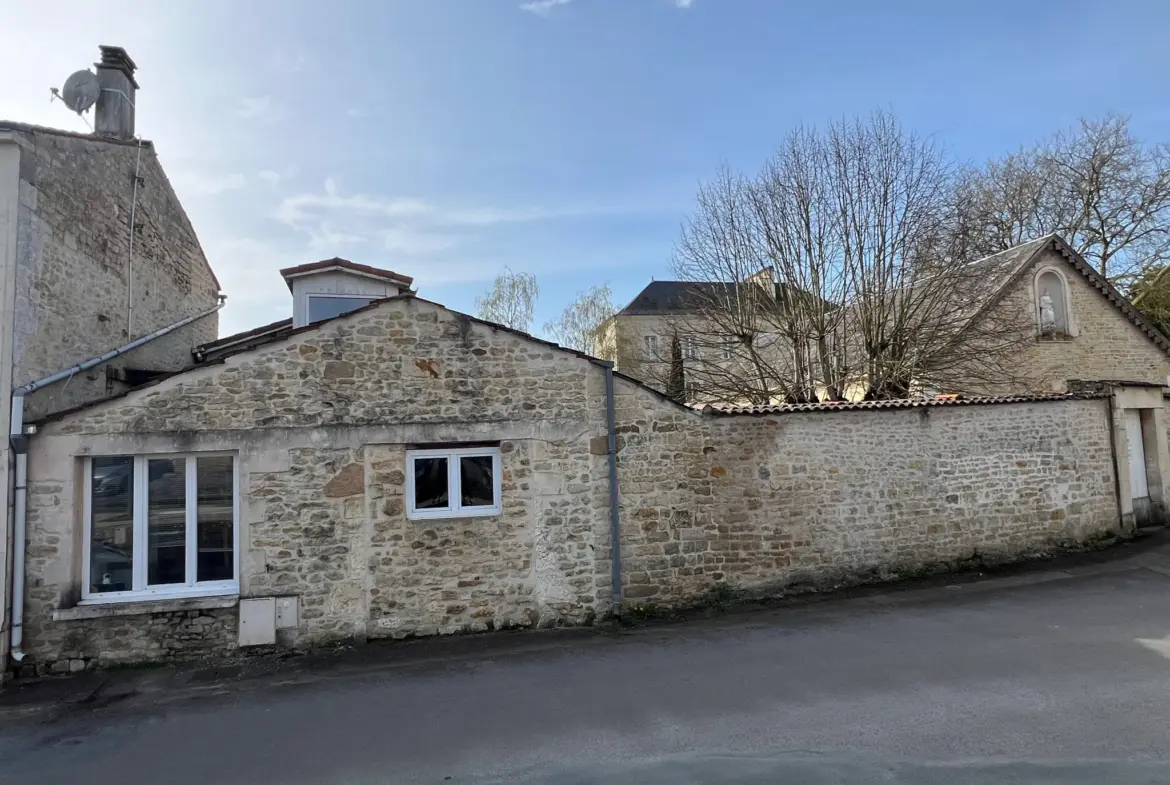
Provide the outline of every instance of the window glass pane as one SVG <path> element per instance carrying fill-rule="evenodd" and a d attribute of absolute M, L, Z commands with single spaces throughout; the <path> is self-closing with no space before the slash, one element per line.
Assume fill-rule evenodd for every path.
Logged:
<path fill-rule="evenodd" d="M 344 297 L 310 296 L 308 300 L 309 321 L 314 322 L 335 317 L 363 307 L 377 298 Z"/>
<path fill-rule="evenodd" d="M 462 506 L 494 506 L 493 456 L 484 456 L 465 456 L 460 458 L 460 470 L 461 502 Z"/>
<path fill-rule="evenodd" d="M 448 462 L 446 457 L 414 458 L 414 475 L 415 509 L 426 509 L 445 508 L 449 507 L 448 477 Z"/>
<path fill-rule="evenodd" d="M 234 576 L 233 545 L 233 459 L 229 456 L 198 458 L 196 466 L 197 501 L 197 582 L 231 580 Z"/>
<path fill-rule="evenodd" d="M 92 476 L 90 562 L 90 592 L 130 591 L 133 587 L 132 569 L 133 557 L 133 459 L 129 457 L 92 458 Z"/>
<path fill-rule="evenodd" d="M 186 583 L 186 527 L 185 458 L 169 459 L 151 459 L 147 461 L 148 473 L 147 541 L 148 549 L 147 584 L 152 585 Z"/>

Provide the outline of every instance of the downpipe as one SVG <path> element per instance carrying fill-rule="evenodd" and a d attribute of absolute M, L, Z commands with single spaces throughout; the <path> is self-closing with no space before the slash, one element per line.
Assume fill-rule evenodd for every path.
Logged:
<path fill-rule="evenodd" d="M 608 443 L 607 451 L 608 457 L 610 512 L 611 569 L 612 612 L 616 617 L 621 615 L 622 593 L 620 522 L 616 452 L 616 425 L 613 363 L 604 363 L 607 417 Z"/>

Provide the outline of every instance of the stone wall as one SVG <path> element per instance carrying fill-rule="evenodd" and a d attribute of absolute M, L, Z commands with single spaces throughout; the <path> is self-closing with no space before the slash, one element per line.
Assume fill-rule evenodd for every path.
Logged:
<path fill-rule="evenodd" d="M 18 230 L 19 238 L 15 304 L 14 383 L 18 385 L 40 378 L 215 306 L 219 287 L 193 230 L 149 142 L 139 145 L 19 127 L 21 141 Z M 189 347 L 217 338 L 219 318 L 213 315 L 190 326 L 189 345 L 174 341 L 152 348 L 151 363 L 166 371 L 191 365 Z M 136 165 L 140 179 L 134 211 L 133 267 L 130 273 L 130 227 Z M 76 405 L 79 391 L 72 391 L 65 405 Z M 133 297 L 133 326 L 128 325 L 127 310 Z"/>
<path fill-rule="evenodd" d="M 626 445 L 621 454 L 623 557 L 628 602 L 670 605 L 690 602 L 721 584 L 766 593 L 795 583 L 849 581 L 884 573 L 921 570 L 975 558 L 1002 560 L 1061 544 L 1081 542 L 1118 529 L 1119 521 L 1106 400 L 790 414 L 774 417 L 715 417 L 696 427 L 640 395 L 641 412 L 623 409 Z M 647 489 L 644 480 L 662 477 Z"/>
<path fill-rule="evenodd" d="M 79 619 L 80 575 L 83 456 L 231 450 L 239 456 L 241 597 L 298 596 L 299 627 L 280 631 L 278 645 L 306 647 L 333 642 L 587 622 L 610 611 L 610 552 L 603 368 L 588 360 L 411 297 L 359 311 L 215 366 L 203 367 L 43 425 L 32 441 L 25 649 L 34 669 L 226 653 L 235 648 L 229 609 L 162 608 L 159 613 Z M 767 593 L 791 584 L 937 566 L 981 555 L 1000 559 L 1100 535 L 1119 527 L 1106 400 L 1072 399 L 1057 402 L 732 417 L 701 415 L 620 377 L 615 380 L 625 599 L 636 604 L 684 605 L 723 585 Z M 498 442 L 503 467 L 503 510 L 497 517 L 409 521 L 404 511 L 405 451 L 412 445 Z M 191 637 L 191 611 L 199 609 L 207 635 Z"/>

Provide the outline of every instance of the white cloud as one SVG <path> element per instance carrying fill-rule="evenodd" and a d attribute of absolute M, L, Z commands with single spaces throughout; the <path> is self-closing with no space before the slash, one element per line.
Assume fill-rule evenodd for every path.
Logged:
<path fill-rule="evenodd" d="M 248 184 L 248 179 L 241 173 L 235 173 L 224 175 L 214 175 L 193 170 L 177 173 L 174 178 L 177 192 L 182 195 L 211 196 L 245 188 Z"/>
<path fill-rule="evenodd" d="M 286 167 L 280 172 L 270 169 L 259 171 L 256 178 L 271 188 L 277 187 L 280 183 L 296 176 L 298 172 L 297 167 L 291 165 Z"/>
<path fill-rule="evenodd" d="M 692 7 L 694 3 L 694 0 L 675 0 L 675 6 L 681 9 L 686 9 Z"/>
<path fill-rule="evenodd" d="M 285 115 L 284 110 L 276 104 L 269 94 L 257 97 L 243 97 L 238 100 L 235 112 L 237 116 L 246 119 L 255 120 L 265 123 L 273 123 L 282 119 Z"/>
<path fill-rule="evenodd" d="M 449 250 L 457 245 L 459 241 L 456 236 L 434 232 L 421 231 L 405 227 L 394 227 L 384 232 L 384 248 L 389 251 L 414 256 L 419 256 L 437 253 L 442 251 Z"/>
<path fill-rule="evenodd" d="M 570 3 L 573 0 L 531 0 L 533 1 L 523 3 L 518 7 L 522 10 L 541 15 L 546 15 L 550 12 L 552 8 Z"/>

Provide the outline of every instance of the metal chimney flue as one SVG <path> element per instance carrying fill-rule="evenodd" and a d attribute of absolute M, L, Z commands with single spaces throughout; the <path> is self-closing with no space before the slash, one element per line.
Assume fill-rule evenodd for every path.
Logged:
<path fill-rule="evenodd" d="M 124 140 L 132 139 L 135 134 L 135 112 L 137 83 L 134 77 L 136 66 L 123 47 L 100 45 L 101 61 L 95 64 L 100 93 L 96 103 L 94 129 L 95 134 Z"/>

